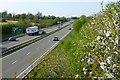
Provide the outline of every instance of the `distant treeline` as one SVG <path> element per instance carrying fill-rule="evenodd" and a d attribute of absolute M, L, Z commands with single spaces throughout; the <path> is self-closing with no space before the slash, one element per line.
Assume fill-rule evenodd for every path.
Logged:
<path fill-rule="evenodd" d="M 62 23 L 67 21 L 69 19 L 65 17 L 59 17 L 53 16 L 47 15 L 49 16 L 42 15 L 42 13 L 38 12 L 35 14 L 29 13 L 25 14 L 27 13 L 19 14 L 9 13 L 6 11 L 2 12 L 0 12 L 0 16 L 1 20 L 0 18 L 1 22 L 6 22 L 8 20 L 18 21 L 18 26 L 24 27 L 28 27 L 33 25 L 37 25 L 41 28 L 44 28 L 49 27 L 53 25 L 56 25 L 58 21 L 61 21 Z M 27 26 L 26 24 L 27 22 Z"/>
<path fill-rule="evenodd" d="M 38 12 L 35 14 L 29 13 L 29 11 L 26 15 L 26 13 L 18 14 L 13 13 L 9 13 L 6 11 L 2 12 L 0 12 L 0 17 L 4 18 L 2 19 L 11 20 L 18 20 L 19 21 L 21 19 L 27 19 L 32 20 L 36 19 L 34 20 L 39 19 L 54 19 L 58 17 L 47 15 L 49 16 L 42 15 L 42 13 Z M 59 18 L 60 18 L 60 17 L 59 16 Z M 65 18 L 65 17 L 64 16 L 64 18 Z"/>

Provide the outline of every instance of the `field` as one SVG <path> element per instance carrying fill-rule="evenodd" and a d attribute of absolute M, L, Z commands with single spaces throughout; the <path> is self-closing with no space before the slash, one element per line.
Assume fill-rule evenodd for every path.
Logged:
<path fill-rule="evenodd" d="M 6 20 L 6 22 L 0 22 L 0 26 L 2 24 L 16 24 L 18 21 Z"/>

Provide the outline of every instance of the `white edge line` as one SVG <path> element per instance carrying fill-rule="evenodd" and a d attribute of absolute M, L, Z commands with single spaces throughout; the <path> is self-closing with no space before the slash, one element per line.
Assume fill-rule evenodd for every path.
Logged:
<path fill-rule="evenodd" d="M 21 73 L 15 78 L 19 78 L 19 77 L 26 72 L 26 73 L 28 74 L 33 68 L 34 67 L 31 68 L 32 65 L 33 65 L 41 58 L 45 55 L 51 50 L 57 46 L 59 42 L 60 41 L 57 42 L 48 50 L 36 60 L 29 66 Z M 66 38 L 65 37 L 72 31 L 70 31 L 65 35 L 60 39 Z M 26 71 L 29 69 L 30 67 L 31 69 L 27 72 Z M 27 75 L 23 75 L 22 78 L 23 78 Z"/>

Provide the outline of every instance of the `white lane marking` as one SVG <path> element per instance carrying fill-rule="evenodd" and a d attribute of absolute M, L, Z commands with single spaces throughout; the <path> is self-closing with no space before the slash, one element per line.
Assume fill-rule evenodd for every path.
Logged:
<path fill-rule="evenodd" d="M 33 66 L 31 70 L 31 67 L 33 65 L 41 58 L 45 55 L 56 46 L 59 42 L 60 41 L 57 42 L 49 49 L 42 55 L 29 66 L 15 78 L 19 78 L 22 74 L 23 75 L 22 78 L 23 78 L 27 75 L 24 75 L 24 73 L 28 74 L 33 68 Z M 62 39 L 68 35 L 71 31 L 68 31 L 70 32 L 66 32 L 68 33 L 61 38 Z M 29 68 L 30 70 L 28 70 Z M 27 71 L 29 72 L 26 72 Z"/>
<path fill-rule="evenodd" d="M 30 52 L 25 55 L 28 55 L 32 52 Z"/>
<path fill-rule="evenodd" d="M 59 42 L 60 41 L 57 42 L 53 45 L 50 47 L 50 50 L 54 48 Z"/>
<path fill-rule="evenodd" d="M 14 64 L 18 61 L 15 61 L 11 64 Z"/>

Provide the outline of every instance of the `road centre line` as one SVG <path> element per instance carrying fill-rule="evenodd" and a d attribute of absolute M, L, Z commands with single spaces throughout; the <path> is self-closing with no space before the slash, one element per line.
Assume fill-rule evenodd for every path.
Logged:
<path fill-rule="evenodd" d="M 32 52 L 30 52 L 25 55 L 28 55 Z"/>
<path fill-rule="evenodd" d="M 14 64 L 18 61 L 15 61 L 11 64 Z"/>

